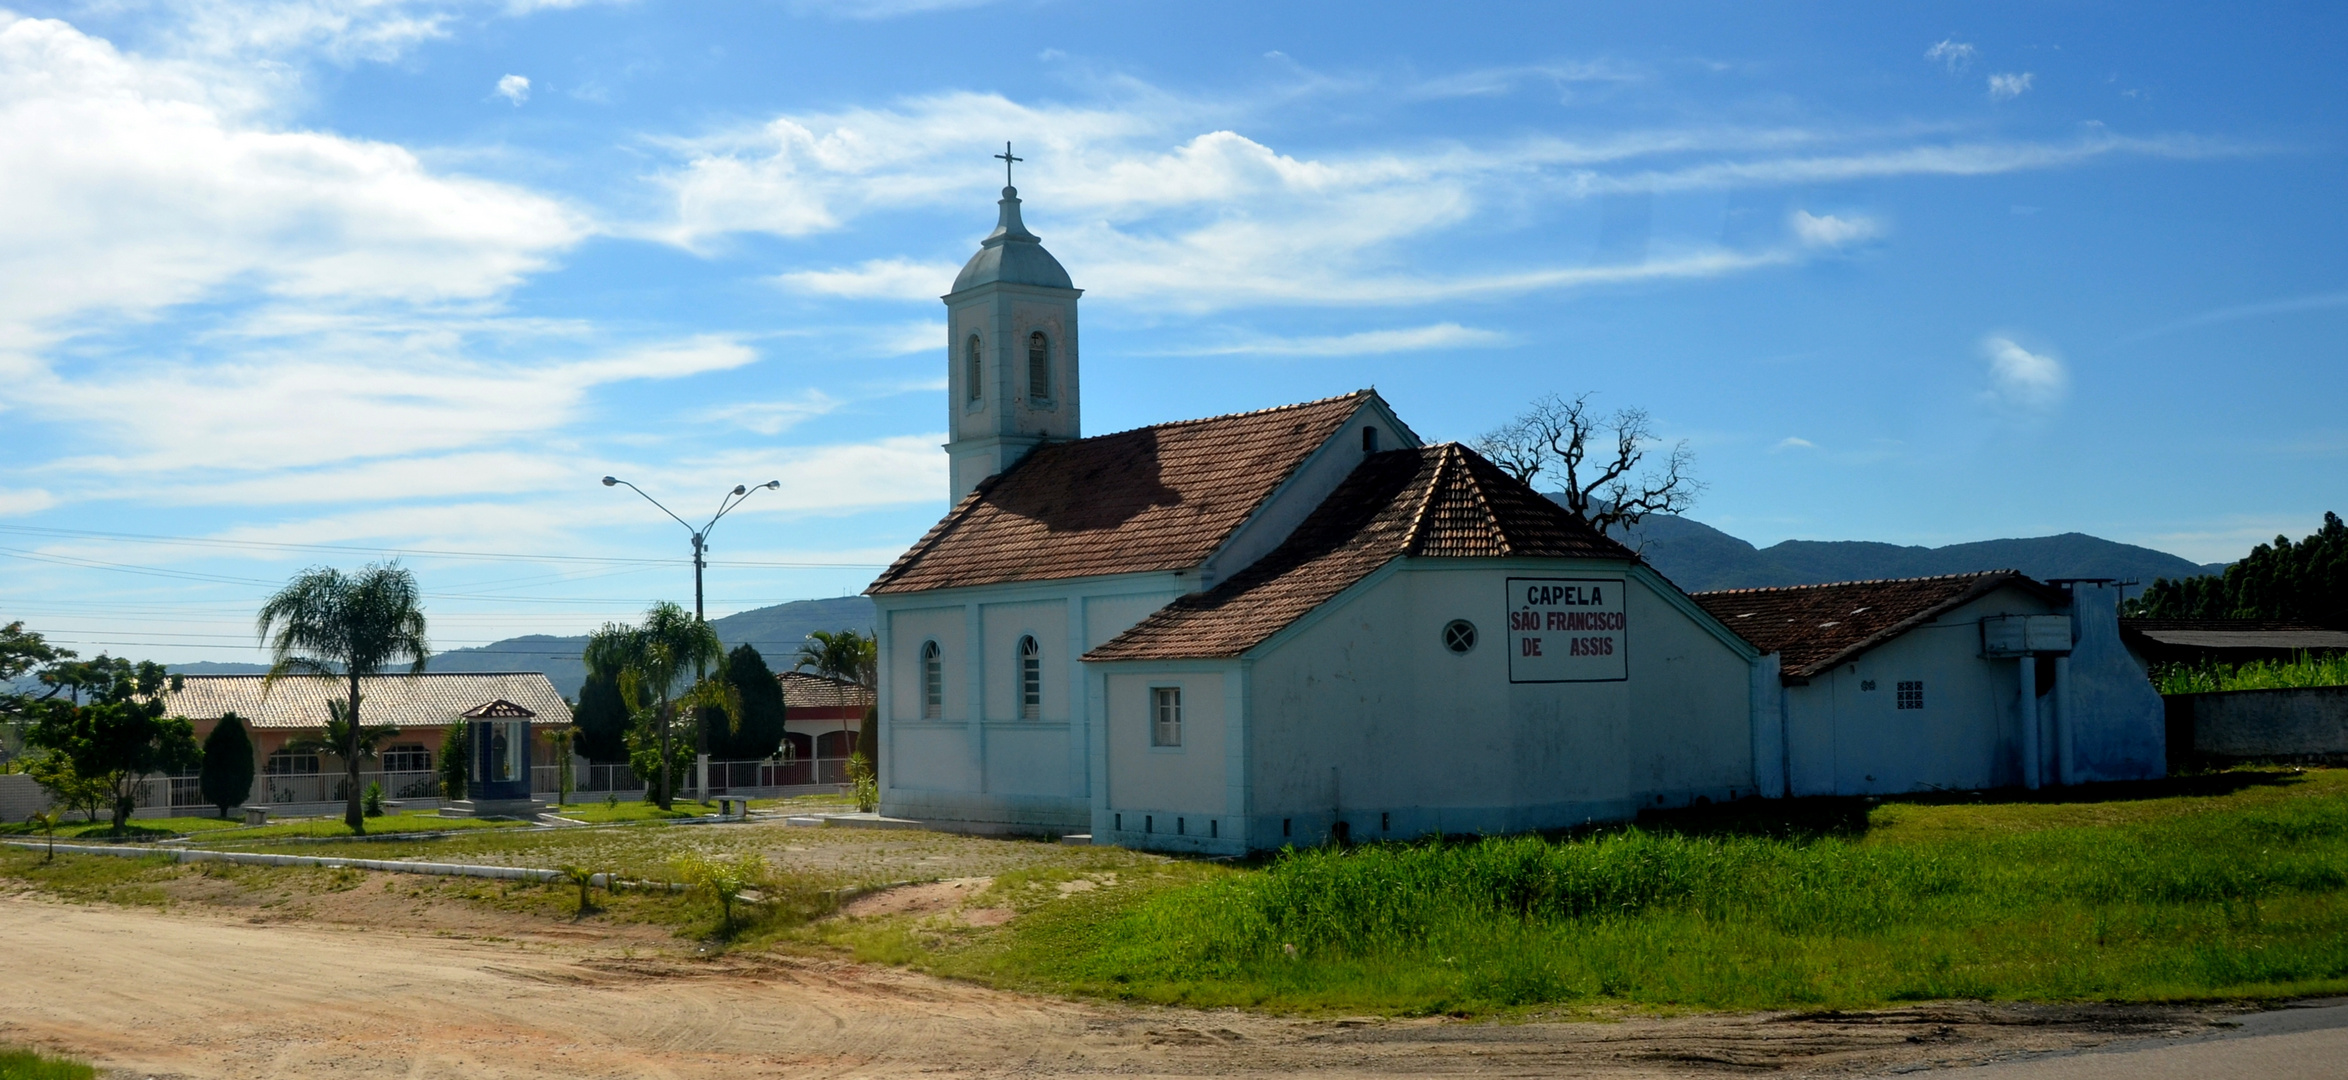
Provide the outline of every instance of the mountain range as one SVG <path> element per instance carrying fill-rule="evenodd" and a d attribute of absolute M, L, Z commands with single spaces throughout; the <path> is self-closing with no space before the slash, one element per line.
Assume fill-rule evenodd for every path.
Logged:
<path fill-rule="evenodd" d="M 2158 577 L 2181 578 L 2221 572 L 2226 564 L 2197 565 L 2175 555 L 2077 533 L 1927 547 L 1856 541 L 1786 541 L 1762 548 L 1692 519 L 1658 514 L 1618 536 L 1663 574 L 1690 592 L 1884 578 L 1915 577 L 2012 568 L 2036 578 L 2111 578 L 2147 583 Z M 854 596 L 790 602 L 711 620 L 727 648 L 752 643 L 777 670 L 788 668 L 801 642 L 815 629 L 872 629 L 875 611 L 868 597 Z M 575 698 L 586 674 L 581 657 L 586 636 L 528 635 L 433 655 L 429 670 L 445 672 L 537 670 L 545 672 L 564 696 Z M 171 665 L 171 671 L 186 674 L 254 673 L 266 670 L 262 665 L 207 662 Z"/>

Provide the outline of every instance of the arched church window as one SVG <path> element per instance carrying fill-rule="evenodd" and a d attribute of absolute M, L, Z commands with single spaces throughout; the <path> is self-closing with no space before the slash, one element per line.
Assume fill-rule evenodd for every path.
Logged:
<path fill-rule="evenodd" d="M 937 719 L 942 717 L 943 696 L 942 675 L 942 650 L 936 641 L 924 642 L 921 652 L 922 716 L 926 719 Z"/>
<path fill-rule="evenodd" d="M 1048 341 L 1045 334 L 1039 331 L 1031 334 L 1028 346 L 1028 396 L 1035 400 L 1047 400 L 1051 397 L 1050 367 Z"/>
<path fill-rule="evenodd" d="M 1020 718 L 1032 720 L 1041 718 L 1042 677 L 1040 647 L 1033 636 L 1022 636 L 1018 645 L 1020 681 Z"/>
<path fill-rule="evenodd" d="M 982 380 L 983 372 L 981 354 L 981 341 L 979 335 L 973 334 L 968 339 L 966 349 L 966 395 L 968 401 L 975 403 L 982 399 Z"/>

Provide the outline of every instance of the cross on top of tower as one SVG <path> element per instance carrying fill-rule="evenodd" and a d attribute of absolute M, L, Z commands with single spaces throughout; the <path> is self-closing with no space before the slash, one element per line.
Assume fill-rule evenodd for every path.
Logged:
<path fill-rule="evenodd" d="M 1012 187 L 1012 164 L 1025 159 L 1015 156 L 1011 152 L 1011 143 L 1006 140 L 1004 153 L 992 156 L 1005 161 L 1006 173 L 1006 187 Z"/>

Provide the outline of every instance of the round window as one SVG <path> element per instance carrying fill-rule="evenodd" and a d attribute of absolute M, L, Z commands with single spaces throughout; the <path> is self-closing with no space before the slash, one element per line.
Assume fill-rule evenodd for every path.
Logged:
<path fill-rule="evenodd" d="M 1445 625 L 1442 632 L 1442 638 L 1445 649 L 1457 654 L 1465 654 L 1474 648 L 1477 640 L 1477 630 L 1473 624 L 1464 620 L 1453 620 Z"/>

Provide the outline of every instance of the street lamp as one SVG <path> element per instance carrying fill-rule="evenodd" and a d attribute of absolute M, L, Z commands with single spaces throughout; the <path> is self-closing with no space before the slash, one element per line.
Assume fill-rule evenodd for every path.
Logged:
<path fill-rule="evenodd" d="M 695 613 L 697 621 L 704 621 L 703 580 L 707 536 L 717 522 L 747 499 L 752 492 L 763 489 L 780 489 L 779 479 L 752 487 L 737 485 L 721 499 L 721 506 L 708 522 L 697 529 L 632 483 L 608 475 L 601 478 L 604 486 L 627 486 L 689 530 L 691 537 L 695 583 Z"/>

